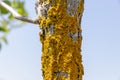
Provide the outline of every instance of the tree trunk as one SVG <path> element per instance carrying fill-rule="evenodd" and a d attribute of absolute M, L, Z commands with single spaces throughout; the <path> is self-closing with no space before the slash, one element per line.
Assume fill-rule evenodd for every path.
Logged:
<path fill-rule="evenodd" d="M 43 79 L 46 80 L 82 80 L 82 76 L 84 73 L 82 62 L 81 49 L 82 36 L 81 33 L 82 32 L 81 27 L 81 20 L 84 8 L 84 0 L 37 0 L 37 4 L 36 2 L 37 8 L 37 12 L 39 16 L 40 22 L 40 27 L 41 31 L 40 34 L 40 38 L 42 45 L 42 65 Z"/>

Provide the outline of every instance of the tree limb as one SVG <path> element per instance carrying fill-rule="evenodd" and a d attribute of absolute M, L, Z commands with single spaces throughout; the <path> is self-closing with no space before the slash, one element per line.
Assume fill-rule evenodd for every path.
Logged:
<path fill-rule="evenodd" d="M 35 24 L 39 24 L 40 23 L 36 20 L 30 19 L 21 15 L 18 13 L 11 7 L 2 1 L 0 0 L 0 5 L 10 12 L 13 16 L 15 18 L 19 20 L 31 23 Z"/>

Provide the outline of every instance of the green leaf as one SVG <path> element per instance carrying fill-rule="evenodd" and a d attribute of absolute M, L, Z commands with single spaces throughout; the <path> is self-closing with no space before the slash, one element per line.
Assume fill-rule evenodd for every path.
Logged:
<path fill-rule="evenodd" d="M 0 26 L 0 32 L 6 32 L 6 33 L 10 31 L 10 30 L 5 27 L 1 26 L 3 27 Z"/>
<path fill-rule="evenodd" d="M 9 13 L 4 7 L 0 6 L 0 13 L 3 14 L 8 14 Z M 8 0 L 4 0 L 5 3 L 9 5 L 11 5 L 10 1 Z"/>
<path fill-rule="evenodd" d="M 4 1 L 6 4 L 11 5 L 11 2 L 8 0 L 4 0 Z"/>
<path fill-rule="evenodd" d="M 18 8 L 18 13 L 22 14 L 23 12 L 22 8 Z"/>
<path fill-rule="evenodd" d="M 19 2 L 19 8 L 22 8 L 23 10 L 24 6 L 24 2 Z"/>
<path fill-rule="evenodd" d="M 1 42 L 0 45 L 0 51 L 2 47 L 2 46 Z"/>
<path fill-rule="evenodd" d="M 12 6 L 16 8 L 18 7 L 17 1 L 15 0 L 12 2 Z"/>
<path fill-rule="evenodd" d="M 18 3 L 18 7 L 17 11 L 18 9 L 18 13 L 22 14 L 23 16 L 27 16 L 28 15 L 26 11 L 24 6 L 24 2 L 20 2 Z"/>
<path fill-rule="evenodd" d="M 25 9 L 25 5 L 24 7 L 25 3 L 22 1 L 18 0 L 14 0 L 12 3 L 12 6 L 16 9 L 18 13 L 24 16 L 28 16 L 28 14 L 26 10 Z"/>
<path fill-rule="evenodd" d="M 3 31 L 4 33 L 5 29 L 4 27 L 0 27 L 0 31 Z"/>
<path fill-rule="evenodd" d="M 14 19 L 13 15 L 11 13 L 8 18 L 10 19 Z"/>
<path fill-rule="evenodd" d="M 4 35 L 1 39 L 7 44 L 8 44 L 8 42 L 5 36 Z"/>

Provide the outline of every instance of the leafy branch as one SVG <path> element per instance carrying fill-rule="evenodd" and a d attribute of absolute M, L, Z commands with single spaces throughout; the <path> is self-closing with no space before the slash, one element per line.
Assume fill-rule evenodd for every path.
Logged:
<path fill-rule="evenodd" d="M 21 15 L 17 12 L 10 6 L 4 2 L 0 0 L 0 6 L 4 7 L 4 8 L 10 12 L 13 16 L 15 18 L 19 20 L 31 23 L 37 24 L 39 23 L 35 20 L 25 17 Z"/>
<path fill-rule="evenodd" d="M 24 16 L 28 16 L 28 14 L 26 10 L 25 9 L 25 5 L 24 7 L 25 2 L 20 0 L 0 0 L 0 50 L 2 46 L 2 42 L 3 42 L 7 44 L 8 42 L 6 38 L 7 34 L 14 28 L 16 28 L 21 25 L 21 23 L 17 24 L 17 25 L 13 23 L 15 18 L 16 19 L 17 19 L 22 21 L 31 23 L 36 24 L 38 24 L 38 21 L 36 20 L 30 19 Z M 15 22 L 17 22 L 16 20 Z"/>

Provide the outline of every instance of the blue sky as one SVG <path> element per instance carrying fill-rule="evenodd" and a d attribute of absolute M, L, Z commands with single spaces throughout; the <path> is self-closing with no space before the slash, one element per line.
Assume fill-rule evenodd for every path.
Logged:
<path fill-rule="evenodd" d="M 82 32 L 83 38 L 82 50 L 83 62 L 85 71 L 84 78 L 83 80 L 120 80 L 120 35 L 119 37 L 120 31 L 120 0 L 85 0 L 85 9 L 82 21 L 82 25 L 83 33 Z M 41 68 L 41 63 L 40 59 L 41 55 L 41 44 L 39 40 L 39 31 L 40 31 L 37 25 L 31 24 L 26 24 L 22 27 L 14 30 L 10 32 L 10 33 L 7 37 L 9 44 L 7 45 L 3 45 L 2 51 L 0 53 L 0 80 L 42 80 L 42 76 L 40 68 Z M 30 14 L 29 16 L 33 18 L 37 17 L 36 16 L 34 8 L 34 4 L 35 0 L 30 0 L 28 1 L 26 0 L 26 8 Z"/>

